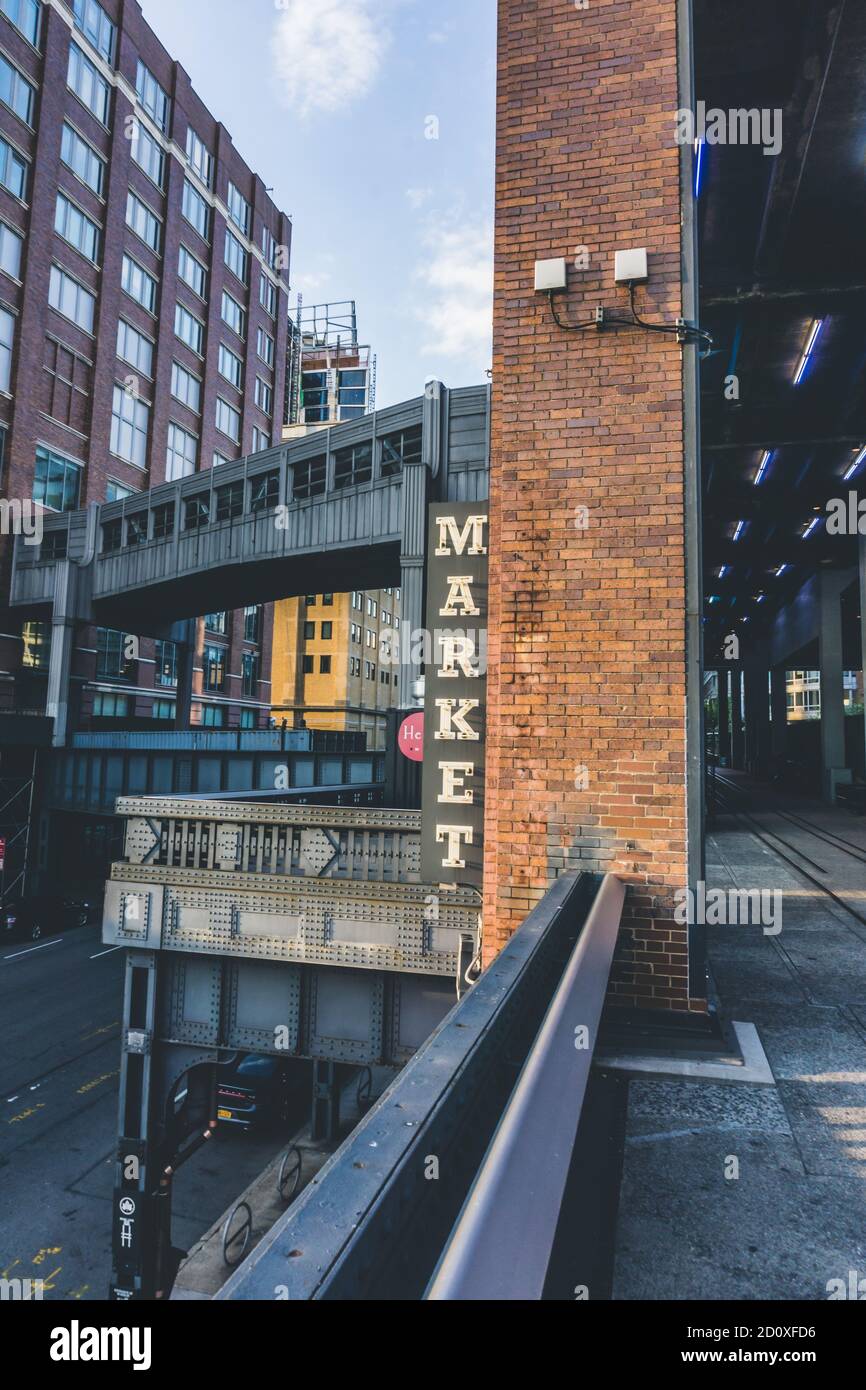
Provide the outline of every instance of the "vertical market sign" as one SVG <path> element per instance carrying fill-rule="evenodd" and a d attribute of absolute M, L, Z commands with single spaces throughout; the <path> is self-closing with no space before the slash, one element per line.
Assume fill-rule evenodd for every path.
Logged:
<path fill-rule="evenodd" d="M 481 886 L 483 859 L 484 763 L 487 657 L 489 516 L 477 503 L 432 503 L 428 515 L 424 749 L 422 784 L 422 879 L 426 883 Z"/>

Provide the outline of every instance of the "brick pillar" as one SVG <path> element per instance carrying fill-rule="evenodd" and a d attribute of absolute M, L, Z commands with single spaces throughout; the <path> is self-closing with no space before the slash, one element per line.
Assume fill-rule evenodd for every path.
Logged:
<path fill-rule="evenodd" d="M 684 354 L 696 352 L 671 337 L 634 328 L 567 333 L 555 325 L 546 296 L 533 293 L 534 260 L 566 256 L 569 291 L 557 297 L 557 311 L 570 324 L 587 320 L 598 303 L 615 315 L 628 313 L 628 291 L 614 284 L 614 251 L 647 247 L 650 281 L 637 289 L 637 312 L 654 323 L 672 324 L 682 312 L 680 150 L 674 139 L 678 100 L 677 0 L 645 0 L 641 6 L 594 0 L 584 10 L 562 0 L 500 0 L 491 492 L 490 641 L 485 849 L 485 958 L 489 962 L 559 873 L 571 869 L 613 870 L 631 885 L 611 988 L 613 1003 L 662 1008 L 689 1008 L 686 929 L 673 922 L 673 892 L 688 882 L 686 771 L 687 746 Z"/>

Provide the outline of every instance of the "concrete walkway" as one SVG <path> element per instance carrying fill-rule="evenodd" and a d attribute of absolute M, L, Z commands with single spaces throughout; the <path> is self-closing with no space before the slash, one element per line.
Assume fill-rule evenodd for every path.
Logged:
<path fill-rule="evenodd" d="M 773 1073 L 774 1087 L 687 1079 L 630 1080 L 623 1177 L 617 1228 L 613 1296 L 617 1299 L 825 1300 L 856 1274 L 866 1297 L 866 926 L 812 882 L 825 883 L 866 919 L 866 819 L 791 798 L 763 804 L 756 796 L 748 806 L 748 820 L 731 812 L 720 817 L 706 844 L 708 886 L 782 889 L 782 931 L 771 937 L 759 926 L 708 926 L 710 966 L 722 1017 L 755 1024 Z"/>

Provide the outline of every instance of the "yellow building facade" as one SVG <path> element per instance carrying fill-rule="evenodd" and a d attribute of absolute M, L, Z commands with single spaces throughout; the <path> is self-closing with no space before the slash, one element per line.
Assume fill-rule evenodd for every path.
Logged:
<path fill-rule="evenodd" d="M 275 604 L 272 663 L 272 714 L 278 726 L 285 719 L 290 727 L 366 732 L 368 748 L 385 748 L 387 710 L 399 707 L 399 667 L 386 657 L 391 645 L 399 642 L 400 612 L 400 589 L 383 589 L 345 593 L 321 593 L 283 600 Z"/>

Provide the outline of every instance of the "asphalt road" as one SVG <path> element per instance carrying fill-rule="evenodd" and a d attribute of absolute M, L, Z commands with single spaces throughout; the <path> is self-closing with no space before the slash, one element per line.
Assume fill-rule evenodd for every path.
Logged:
<path fill-rule="evenodd" d="M 0 954 L 0 1278 L 43 1279 L 45 1299 L 105 1299 L 110 1277 L 110 1212 L 116 1127 L 123 950 L 104 947 L 97 925 L 32 942 L 7 944 Z M 280 1139 L 231 1132 L 196 1154 L 177 1176 L 174 1195 L 173 1242 L 187 1249 L 222 1213 L 279 1149 Z"/>

